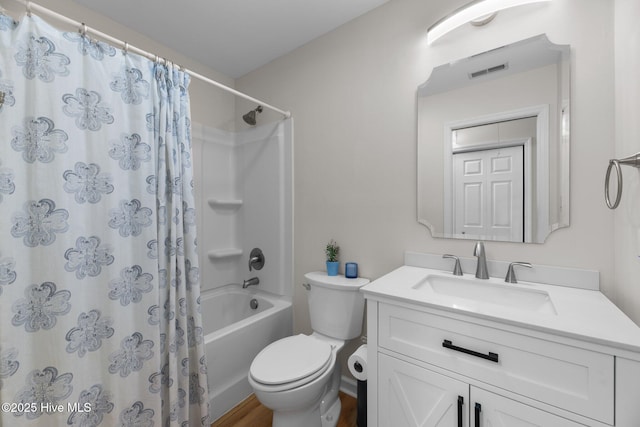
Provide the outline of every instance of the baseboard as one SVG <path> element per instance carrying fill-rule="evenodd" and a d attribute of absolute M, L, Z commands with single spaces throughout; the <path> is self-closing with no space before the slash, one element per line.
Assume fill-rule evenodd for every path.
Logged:
<path fill-rule="evenodd" d="M 355 379 L 349 377 L 343 376 L 342 375 L 340 390 L 346 394 L 351 396 L 355 398 L 357 398 L 357 383 Z"/>

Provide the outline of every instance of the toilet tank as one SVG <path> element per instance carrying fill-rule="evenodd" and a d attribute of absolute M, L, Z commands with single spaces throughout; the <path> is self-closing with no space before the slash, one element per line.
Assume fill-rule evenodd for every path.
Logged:
<path fill-rule="evenodd" d="M 364 295 L 358 290 L 363 286 L 369 283 L 369 279 L 359 278 L 346 278 L 342 275 L 334 276 L 328 276 L 326 272 L 312 272 L 304 275 L 309 286 L 308 297 L 311 325 L 314 331 L 333 338 L 344 340 L 355 338 L 361 334 L 363 321 L 364 307 Z"/>

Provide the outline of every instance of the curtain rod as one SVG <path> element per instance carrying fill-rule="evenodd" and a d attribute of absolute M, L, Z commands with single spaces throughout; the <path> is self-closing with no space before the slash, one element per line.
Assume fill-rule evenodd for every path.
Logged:
<path fill-rule="evenodd" d="M 27 14 L 30 15 L 33 10 L 73 26 L 78 27 L 83 34 L 90 33 L 96 36 L 120 47 L 126 52 L 133 52 L 154 61 L 158 62 L 162 60 L 170 62 L 159 56 L 131 45 L 124 41 L 118 39 L 88 26 L 84 23 L 79 22 L 44 7 L 40 5 L 27 0 L 14 0 L 26 7 Z M 217 87 L 249 101 L 254 102 L 262 106 L 281 114 L 286 118 L 291 117 L 291 112 L 283 110 L 234 89 L 207 77 L 188 69 L 183 70 L 193 77 Z"/>

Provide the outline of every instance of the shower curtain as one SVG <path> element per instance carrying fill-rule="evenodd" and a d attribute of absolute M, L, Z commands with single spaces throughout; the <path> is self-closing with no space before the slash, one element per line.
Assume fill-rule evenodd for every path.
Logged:
<path fill-rule="evenodd" d="M 196 426 L 208 424 L 208 396 L 201 320 L 192 173 L 188 75 L 171 64 L 165 66 L 94 40 L 79 32 L 60 32 L 35 16 L 26 16 L 18 23 L 0 14 L 0 91 L 5 95 L 0 110 L 0 403 L 0 426 Z"/>

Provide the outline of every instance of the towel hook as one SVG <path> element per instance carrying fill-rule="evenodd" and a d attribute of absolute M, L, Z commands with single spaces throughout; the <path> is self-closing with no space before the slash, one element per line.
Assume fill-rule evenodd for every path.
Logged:
<path fill-rule="evenodd" d="M 621 200 L 623 185 L 623 179 L 620 165 L 625 165 L 640 168 L 640 152 L 622 159 L 610 159 L 605 178 L 605 200 L 606 204 L 609 209 L 616 209 L 618 206 Z M 617 192 L 615 200 L 612 204 L 611 202 L 609 188 L 610 177 L 612 168 L 616 168 L 617 182 Z"/>

